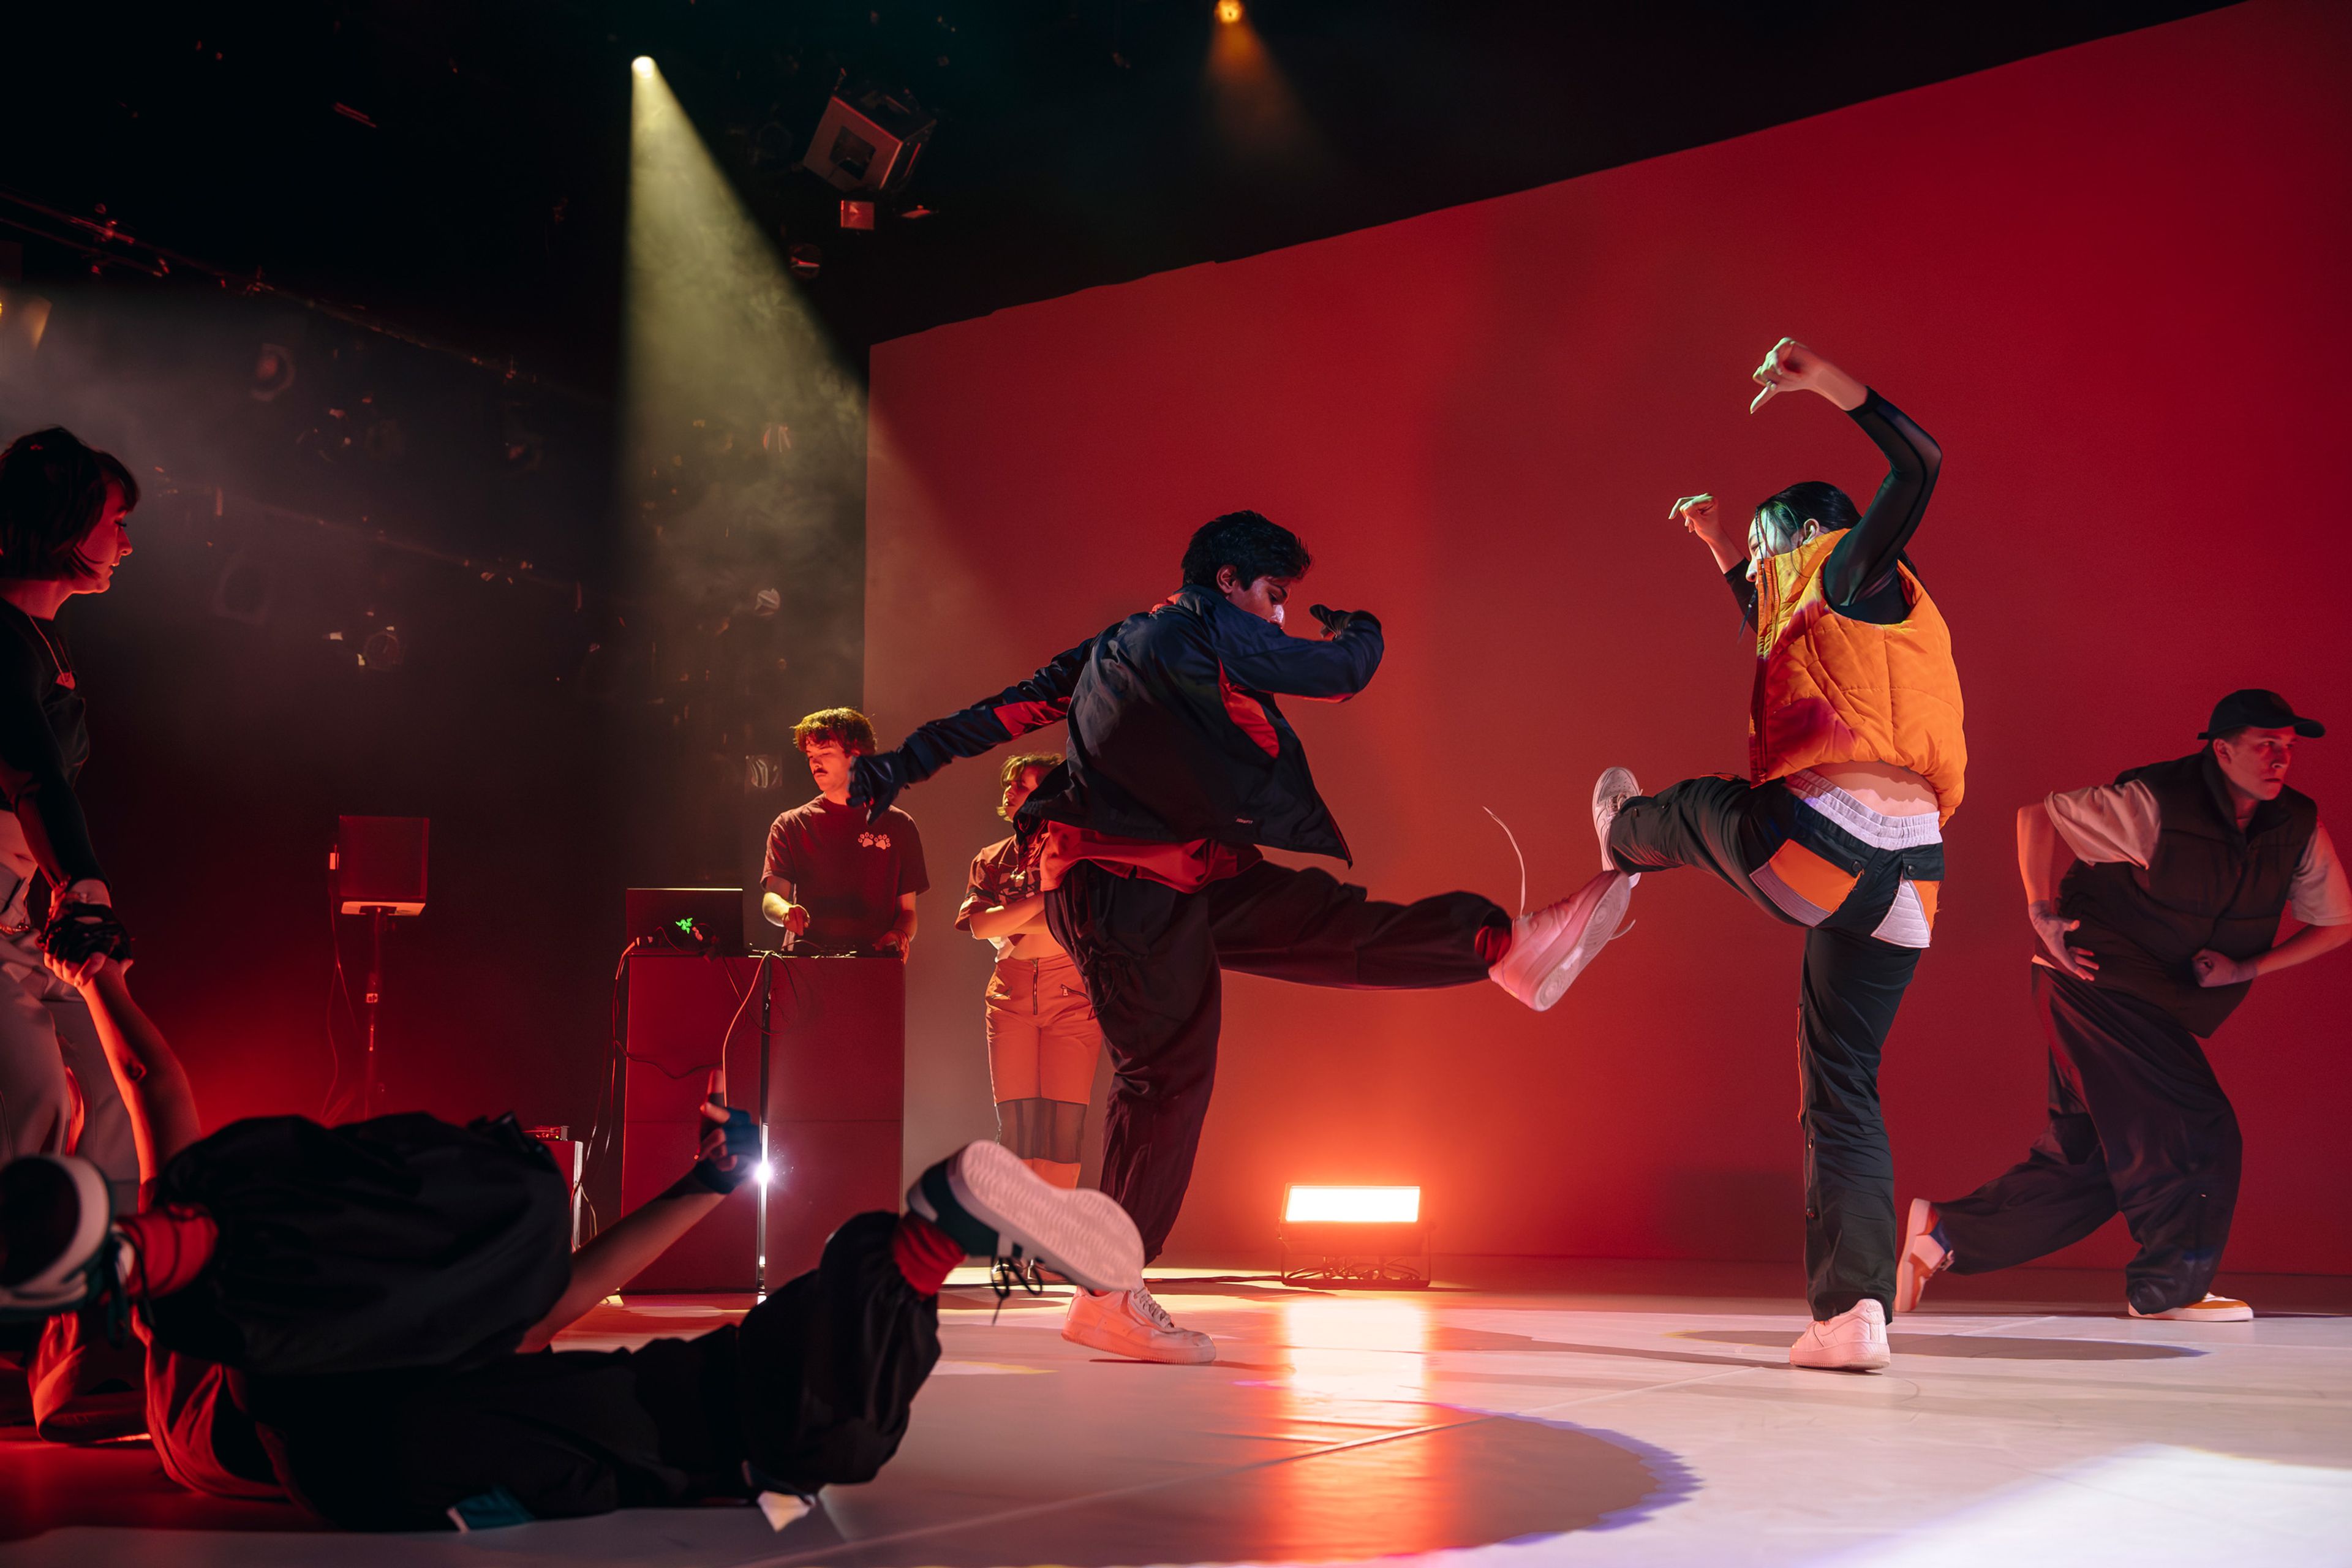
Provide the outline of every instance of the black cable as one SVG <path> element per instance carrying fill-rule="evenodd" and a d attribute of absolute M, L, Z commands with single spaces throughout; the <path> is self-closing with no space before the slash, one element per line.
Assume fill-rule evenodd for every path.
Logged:
<path fill-rule="evenodd" d="M 606 1121 L 608 1106 L 614 1110 L 616 1123 L 621 1075 L 627 1057 L 625 1043 L 625 1005 L 628 960 L 640 949 L 641 942 L 633 939 L 623 950 L 616 963 L 608 1009 L 608 1039 L 604 1079 L 593 1112 L 583 1163 L 582 1186 L 584 1196 L 593 1179 L 604 1172 L 611 1152 L 612 1125 Z M 593 1199 L 586 1200 L 592 1219 L 596 1217 Z M 601 1232 L 601 1222 L 590 1233 L 592 1237 Z"/>

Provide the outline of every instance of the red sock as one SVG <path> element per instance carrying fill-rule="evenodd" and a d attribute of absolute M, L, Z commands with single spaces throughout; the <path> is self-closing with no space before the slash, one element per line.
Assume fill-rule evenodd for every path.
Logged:
<path fill-rule="evenodd" d="M 935 1296 L 942 1287 L 950 1271 L 965 1260 L 962 1247 L 935 1225 L 917 1214 L 901 1215 L 892 1238 L 892 1259 L 911 1288 L 923 1296 Z"/>
<path fill-rule="evenodd" d="M 176 1205 L 148 1211 L 117 1221 L 119 1229 L 131 1245 L 132 1267 L 128 1281 L 135 1295 L 152 1299 L 168 1295 L 190 1285 L 209 1261 L 217 1240 L 219 1227 L 206 1211 L 191 1205 Z"/>
<path fill-rule="evenodd" d="M 1475 945 L 1478 958 L 1490 968 L 1503 961 L 1513 944 L 1512 927 L 1507 923 L 1498 925 L 1491 924 L 1481 927 L 1475 935 Z"/>

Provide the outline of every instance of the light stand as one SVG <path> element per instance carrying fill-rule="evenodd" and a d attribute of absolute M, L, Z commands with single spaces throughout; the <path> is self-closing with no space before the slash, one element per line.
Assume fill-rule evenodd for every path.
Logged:
<path fill-rule="evenodd" d="M 361 1104 L 361 1120 L 370 1120 L 376 1115 L 379 1086 L 377 1052 L 383 984 L 383 941 L 394 908 L 386 905 L 367 905 L 359 911 L 368 917 L 371 944 L 370 961 L 363 995 L 365 1013 L 364 1060 Z"/>
<path fill-rule="evenodd" d="M 329 858 L 334 907 L 340 914 L 365 916 L 369 922 L 370 956 L 364 992 L 364 1058 L 359 1111 L 362 1120 L 378 1115 L 381 1089 L 379 1047 L 383 977 L 383 945 L 388 924 L 394 917 L 420 915 L 425 908 L 428 823 L 425 818 L 339 817 L 338 839 Z"/>
<path fill-rule="evenodd" d="M 759 1104 L 760 1161 L 755 1226 L 755 1304 L 767 1299 L 767 1237 L 769 1201 L 776 1174 L 772 1162 L 769 1131 L 770 1059 L 772 1037 L 773 954 L 764 956 L 755 971 L 755 983 L 761 986 L 759 1051 Z"/>

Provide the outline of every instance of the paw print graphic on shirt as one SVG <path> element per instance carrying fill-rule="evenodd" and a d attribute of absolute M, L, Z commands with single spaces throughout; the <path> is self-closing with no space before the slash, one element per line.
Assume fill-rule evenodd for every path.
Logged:
<path fill-rule="evenodd" d="M 891 841 L 887 835 L 866 832 L 859 835 L 857 841 L 862 847 L 882 849 L 889 849 Z"/>

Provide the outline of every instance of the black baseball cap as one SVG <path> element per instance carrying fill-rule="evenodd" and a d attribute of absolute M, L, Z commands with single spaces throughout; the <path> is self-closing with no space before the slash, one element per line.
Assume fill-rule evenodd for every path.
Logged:
<path fill-rule="evenodd" d="M 2284 697 L 2273 690 L 2245 689 L 2231 692 L 2221 700 L 2212 710 L 2208 730 L 2200 733 L 2200 740 L 2209 740 L 2246 728 L 2269 729 L 2292 729 L 2301 737 L 2316 739 L 2325 735 L 2325 725 L 2315 720 L 2296 715 Z"/>

